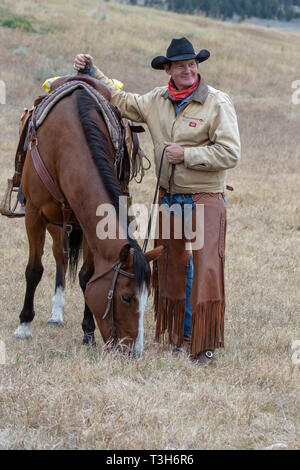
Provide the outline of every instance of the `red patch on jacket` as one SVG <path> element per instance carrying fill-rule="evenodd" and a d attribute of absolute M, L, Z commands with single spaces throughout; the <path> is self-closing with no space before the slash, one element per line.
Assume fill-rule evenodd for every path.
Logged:
<path fill-rule="evenodd" d="M 189 127 L 196 127 L 197 125 L 197 123 L 195 122 L 189 122 Z"/>

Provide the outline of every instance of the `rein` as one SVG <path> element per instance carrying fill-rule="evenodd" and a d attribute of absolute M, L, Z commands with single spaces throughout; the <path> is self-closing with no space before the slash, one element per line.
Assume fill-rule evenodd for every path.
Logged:
<path fill-rule="evenodd" d="M 107 304 L 105 312 L 102 318 L 103 321 L 111 310 L 111 336 L 114 337 L 115 332 L 115 328 L 113 312 L 113 298 L 116 284 L 119 274 L 121 274 L 129 278 L 133 279 L 135 275 L 120 268 L 122 262 L 118 261 L 103 272 L 95 275 L 88 281 L 87 286 L 91 284 L 97 280 L 103 277 L 111 271 L 115 271 L 112 282 L 112 284 L 107 296 Z M 157 182 L 154 195 L 152 206 L 153 207 L 156 201 L 159 187 L 161 174 L 162 170 L 162 165 L 165 152 L 167 146 L 165 146 L 162 153 L 157 179 Z M 142 251 L 145 253 L 148 245 L 150 232 L 151 230 L 153 213 L 151 211 L 148 223 L 147 232 L 146 236 L 144 240 Z M 173 163 L 171 174 L 169 181 L 169 185 L 170 201 L 172 205 L 172 186 L 174 175 L 175 166 Z M 167 276 L 168 257 L 169 247 L 170 240 L 168 240 L 167 251 L 166 276 Z M 135 251 L 132 247 L 130 251 Z"/>
<path fill-rule="evenodd" d="M 169 258 L 170 240 L 170 236 L 167 243 L 166 261 L 165 276 L 165 300 L 164 298 L 165 309 L 166 311 L 167 305 L 167 298 L 168 278 L 168 262 Z M 169 180 L 169 188 L 170 200 L 170 204 L 169 206 L 171 209 L 172 205 L 173 193 L 172 186 L 174 177 L 175 165 L 176 164 L 172 164 L 172 168 L 171 173 Z M 172 214 L 172 212 L 169 213 Z"/>
<path fill-rule="evenodd" d="M 153 202 L 152 203 L 152 207 L 153 207 L 156 201 L 159 187 L 161 174 L 162 170 L 162 165 L 165 152 L 167 146 L 165 146 L 162 153 L 159 169 L 157 177 L 157 182 L 154 194 Z M 146 236 L 143 243 L 143 247 L 142 249 L 145 254 L 147 247 L 151 230 L 153 213 L 152 210 L 151 211 L 148 223 Z M 175 168 L 175 164 L 172 164 L 172 168 L 171 173 L 169 180 L 169 185 L 170 203 L 170 207 L 172 204 L 172 187 L 174 175 Z"/>
<path fill-rule="evenodd" d="M 162 165 L 165 152 L 167 146 L 165 146 L 162 153 L 157 179 L 157 182 L 154 195 L 152 206 L 153 207 L 156 201 L 157 197 L 162 169 Z M 165 308 L 166 310 L 167 295 L 168 273 L 168 259 L 169 255 L 170 239 L 168 239 L 166 250 L 165 278 Z M 152 219 L 153 213 L 151 211 L 148 223 L 147 232 L 143 245 L 143 252 L 146 252 L 147 247 L 152 224 Z M 175 168 L 175 164 L 172 164 L 171 174 L 169 180 L 170 207 L 172 206 L 173 192 L 172 188 Z"/>
<path fill-rule="evenodd" d="M 165 151 L 167 147 L 166 145 L 163 150 L 160 162 L 159 171 L 158 171 L 156 188 L 155 189 L 154 196 L 152 204 L 152 209 L 150 214 L 148 223 L 146 236 L 144 240 L 142 250 L 145 254 L 149 240 L 150 233 L 152 225 L 153 209 L 153 207 L 156 201 L 159 187 L 161 174 L 162 170 L 162 165 L 165 152 Z"/>

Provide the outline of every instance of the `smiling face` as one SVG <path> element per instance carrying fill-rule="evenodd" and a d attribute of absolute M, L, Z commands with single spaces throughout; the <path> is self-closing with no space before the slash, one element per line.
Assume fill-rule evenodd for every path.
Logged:
<path fill-rule="evenodd" d="M 194 84 L 198 77 L 198 67 L 199 63 L 196 60 L 192 59 L 190 60 L 186 60 L 173 62 L 164 66 L 167 74 L 171 76 L 174 82 L 177 89 L 180 90 L 185 89 L 190 87 Z"/>

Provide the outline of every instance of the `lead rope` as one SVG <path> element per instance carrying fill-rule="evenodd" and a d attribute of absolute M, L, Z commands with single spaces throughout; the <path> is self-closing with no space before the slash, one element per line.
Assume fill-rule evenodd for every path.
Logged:
<path fill-rule="evenodd" d="M 166 262 L 165 273 L 165 294 L 164 303 L 165 311 L 166 313 L 167 305 L 167 297 L 168 277 L 168 262 L 169 256 L 170 240 L 170 236 L 167 242 Z M 169 208 L 173 207 L 172 206 L 172 201 L 173 195 L 172 190 L 173 180 L 174 178 L 175 164 L 172 164 L 171 174 L 169 180 L 169 191 L 170 199 Z M 172 213 L 170 208 L 170 224 L 171 222 L 171 217 Z"/>
<path fill-rule="evenodd" d="M 143 245 L 143 252 L 145 253 L 149 241 L 149 237 L 151 229 L 153 212 L 152 214 L 154 204 L 155 204 L 159 187 L 160 180 L 163 160 L 165 152 L 167 146 L 165 146 L 163 150 L 160 162 L 159 170 L 157 178 L 157 182 L 154 195 L 151 211 L 148 223 L 147 233 Z M 167 246 L 166 260 L 165 279 L 165 295 L 164 299 L 165 311 L 167 306 L 167 295 L 168 273 L 168 257 L 169 253 L 170 239 L 168 239 Z M 174 178 L 175 164 L 172 164 L 171 174 L 169 180 L 170 207 L 172 204 L 172 199 L 173 195 L 172 190 L 173 180 Z"/>
<path fill-rule="evenodd" d="M 153 212 L 153 208 L 155 204 L 159 187 L 163 160 L 165 152 L 167 146 L 165 146 L 163 150 L 160 162 L 160 164 L 157 178 L 157 182 L 156 186 L 152 205 L 149 219 L 148 224 L 146 236 L 144 240 L 142 250 L 145 254 L 149 240 L 150 231 L 151 231 Z"/>

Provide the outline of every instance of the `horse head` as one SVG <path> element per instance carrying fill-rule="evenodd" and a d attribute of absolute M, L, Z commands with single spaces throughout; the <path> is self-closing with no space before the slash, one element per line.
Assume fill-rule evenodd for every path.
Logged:
<path fill-rule="evenodd" d="M 131 244 L 127 243 L 121 248 L 119 255 L 119 261 L 110 266 L 105 269 L 105 265 L 101 265 L 101 273 L 93 275 L 88 284 L 85 293 L 86 302 L 92 312 L 96 320 L 104 342 L 111 345 L 116 345 L 123 350 L 134 351 L 135 354 L 139 355 L 143 352 L 144 323 L 144 313 L 150 289 L 150 262 L 158 258 L 164 249 L 164 247 L 160 246 L 144 254 L 139 247 L 132 248 Z"/>

